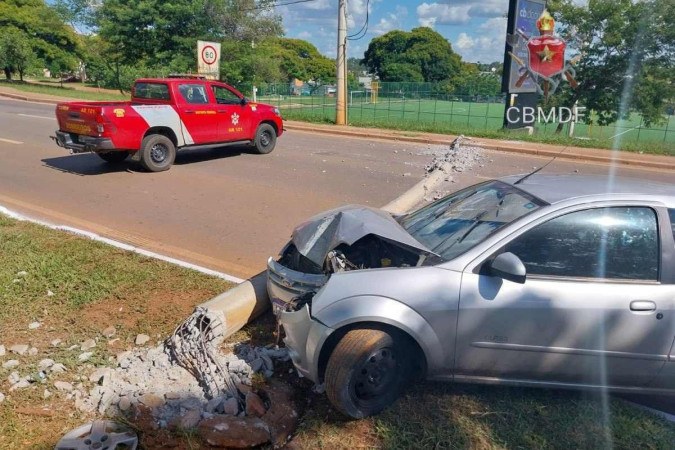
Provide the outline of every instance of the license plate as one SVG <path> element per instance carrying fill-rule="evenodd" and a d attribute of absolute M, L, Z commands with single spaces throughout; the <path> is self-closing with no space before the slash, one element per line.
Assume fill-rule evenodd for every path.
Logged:
<path fill-rule="evenodd" d="M 86 134 L 90 132 L 90 127 L 87 125 L 79 123 L 70 122 L 66 122 L 65 127 L 66 130 L 77 134 Z"/>

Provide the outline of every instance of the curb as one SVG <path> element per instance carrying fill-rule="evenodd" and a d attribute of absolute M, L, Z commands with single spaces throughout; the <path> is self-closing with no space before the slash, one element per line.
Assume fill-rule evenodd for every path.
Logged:
<path fill-rule="evenodd" d="M 545 157 L 555 157 L 566 160 L 596 162 L 610 164 L 620 164 L 626 166 L 675 171 L 675 157 L 673 163 L 654 161 L 645 161 L 630 159 L 613 158 L 606 156 L 583 153 L 565 152 L 561 153 L 560 150 L 530 149 L 510 146 L 506 144 L 498 144 L 479 142 L 480 138 L 474 138 L 474 145 L 490 150 L 508 153 L 521 154 Z M 373 133 L 366 130 L 362 131 L 348 130 L 319 127 L 315 128 L 307 126 L 286 123 L 284 129 L 311 133 L 360 138 L 376 139 L 400 142 L 437 145 L 447 145 L 457 136 L 449 135 L 445 138 L 421 137 L 412 137 L 388 134 Z"/>
<path fill-rule="evenodd" d="M 610 164 L 618 164 L 623 166 L 671 171 L 675 171 L 675 157 L 672 157 L 673 162 L 657 161 L 647 161 L 635 159 L 629 159 L 615 158 L 603 155 L 596 155 L 585 153 L 579 153 L 556 150 L 537 149 L 517 147 L 506 144 L 475 142 L 476 145 L 488 150 L 509 153 L 561 159 L 572 161 L 583 161 Z M 432 145 L 445 145 L 458 136 L 452 135 L 441 138 L 429 137 L 418 137 L 372 132 L 365 128 L 361 130 L 339 129 L 336 125 L 330 128 L 324 127 L 315 127 L 286 122 L 284 126 L 286 130 L 298 131 L 312 133 L 366 139 L 376 139 L 390 141 Z M 77 101 L 73 99 L 56 99 L 34 98 L 12 93 L 0 92 L 0 96 L 23 101 L 47 104 L 55 104 L 66 101 Z M 625 152 L 617 152 L 624 155 L 630 154 Z M 481 138 L 474 138 L 478 142 Z"/>

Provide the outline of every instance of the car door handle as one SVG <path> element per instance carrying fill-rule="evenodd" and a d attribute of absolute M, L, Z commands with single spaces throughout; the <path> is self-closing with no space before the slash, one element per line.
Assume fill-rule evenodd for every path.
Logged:
<path fill-rule="evenodd" d="M 184 110 L 185 113 L 190 114 L 194 113 L 194 110 Z"/>
<path fill-rule="evenodd" d="M 651 301 L 638 300 L 640 301 L 631 301 L 630 306 L 631 311 L 640 312 L 646 312 L 655 311 L 657 307 L 656 302 Z"/>
<path fill-rule="evenodd" d="M 226 113 L 229 111 L 225 110 L 218 110 L 218 113 Z"/>

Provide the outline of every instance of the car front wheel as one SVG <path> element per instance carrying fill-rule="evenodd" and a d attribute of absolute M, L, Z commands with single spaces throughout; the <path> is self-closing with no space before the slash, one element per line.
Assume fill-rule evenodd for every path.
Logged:
<path fill-rule="evenodd" d="M 340 340 L 329 358 L 325 374 L 326 392 L 331 403 L 342 413 L 353 418 L 363 418 L 380 412 L 398 398 L 411 374 L 413 355 L 407 341 L 396 334 L 386 331 L 374 329 L 356 329 L 350 331 Z"/>
<path fill-rule="evenodd" d="M 257 129 L 253 145 L 256 153 L 261 154 L 267 154 L 273 151 L 276 145 L 277 135 L 275 129 L 269 124 L 263 122 Z"/>

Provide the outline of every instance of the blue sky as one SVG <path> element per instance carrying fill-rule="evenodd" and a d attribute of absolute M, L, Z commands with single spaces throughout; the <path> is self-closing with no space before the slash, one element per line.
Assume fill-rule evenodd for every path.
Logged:
<path fill-rule="evenodd" d="M 503 56 L 508 0 L 483 0 L 479 1 L 457 0 L 434 1 L 396 0 L 370 0 L 370 16 L 368 34 L 360 41 L 350 41 L 348 52 L 350 57 L 363 57 L 363 53 L 372 39 L 393 29 L 400 29 L 408 31 L 419 26 L 430 26 L 449 40 L 454 50 L 462 56 L 465 61 L 486 63 L 502 60 Z M 315 44 L 320 51 L 328 56 L 334 57 L 337 38 L 337 10 L 338 0 L 314 0 L 306 3 L 277 7 L 277 11 L 282 15 L 287 37 L 306 39 Z M 365 22 L 367 0 L 348 0 L 348 34 L 357 32 Z"/>

